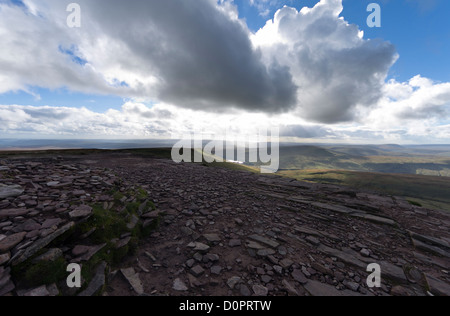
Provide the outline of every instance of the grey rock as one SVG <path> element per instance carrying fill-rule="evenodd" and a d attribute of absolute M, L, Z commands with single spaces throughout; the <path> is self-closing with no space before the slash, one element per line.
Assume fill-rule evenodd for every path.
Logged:
<path fill-rule="evenodd" d="M 50 296 L 54 297 L 59 295 L 60 293 L 60 292 L 56 284 L 50 284 L 52 285 L 48 285 L 47 287 L 48 293 L 49 291 Z"/>
<path fill-rule="evenodd" d="M 262 249 L 257 252 L 257 255 L 262 257 L 266 257 L 270 255 L 274 255 L 276 252 L 272 249 Z"/>
<path fill-rule="evenodd" d="M 239 289 L 240 290 L 240 294 L 245 297 L 251 296 L 251 294 L 252 294 L 250 290 L 246 285 L 242 284 Z"/>
<path fill-rule="evenodd" d="M 11 264 L 14 265 L 20 264 L 35 254 L 54 240 L 65 233 L 69 230 L 75 225 L 74 222 L 70 222 L 53 233 L 43 238 L 36 241 L 21 254 L 11 259 Z"/>
<path fill-rule="evenodd" d="M 230 289 L 234 289 L 236 285 L 240 283 L 241 282 L 241 278 L 237 276 L 232 276 L 234 277 L 229 278 L 227 282 L 227 286 L 228 285 Z"/>
<path fill-rule="evenodd" d="M 203 261 L 203 256 L 199 253 L 195 253 L 193 256 L 193 257 L 196 261 L 201 262 Z"/>
<path fill-rule="evenodd" d="M 28 297 L 46 297 L 50 296 L 50 294 L 45 285 L 39 287 L 26 292 L 26 293 L 23 294 L 23 296 Z"/>
<path fill-rule="evenodd" d="M 78 295 L 82 297 L 93 296 L 101 291 L 105 285 L 106 280 L 105 273 L 107 265 L 106 262 L 101 262 L 99 266 L 97 268 L 95 272 L 95 274 L 93 278 L 86 289 Z"/>
<path fill-rule="evenodd" d="M 15 197 L 19 196 L 23 194 L 25 190 L 19 185 L 6 185 L 0 184 L 0 199 L 6 199 L 11 197 Z"/>
<path fill-rule="evenodd" d="M 450 296 L 450 284 L 447 282 L 445 282 L 425 273 L 425 278 L 428 285 L 431 293 L 434 295 L 439 296 Z"/>
<path fill-rule="evenodd" d="M 211 268 L 211 274 L 217 275 L 221 275 L 220 274 L 222 270 L 222 267 L 218 266 L 214 266 L 212 267 Z"/>
<path fill-rule="evenodd" d="M 22 233 L 18 233 L 8 236 L 1 241 L 0 242 L 0 254 L 6 253 L 17 245 L 24 239 L 27 233 L 25 232 L 20 232 Z"/>
<path fill-rule="evenodd" d="M 10 269 L 9 268 L 7 269 L 6 270 L 1 267 L 0 268 L 0 297 L 4 295 L 9 293 L 15 289 L 15 286 L 11 279 L 10 273 Z"/>
<path fill-rule="evenodd" d="M 186 263 L 186 265 L 190 268 L 195 264 L 195 260 L 193 259 L 189 259 Z"/>
<path fill-rule="evenodd" d="M 191 273 L 196 277 L 199 277 L 204 274 L 205 270 L 199 265 L 197 265 L 191 269 L 190 272 Z"/>
<path fill-rule="evenodd" d="M 76 256 L 77 257 L 87 253 L 90 249 L 90 247 L 88 246 L 80 245 L 76 245 L 72 250 L 72 255 Z"/>
<path fill-rule="evenodd" d="M 115 249 L 119 249 L 124 247 L 128 245 L 131 240 L 131 236 L 118 240 L 115 244 Z"/>
<path fill-rule="evenodd" d="M 77 263 L 79 262 L 88 261 L 96 254 L 106 246 L 107 245 L 105 242 L 105 244 L 89 247 L 88 246 L 87 252 L 86 252 L 82 255 L 72 260 Z"/>
<path fill-rule="evenodd" d="M 366 264 L 360 260 L 355 256 L 356 253 L 352 251 L 346 251 L 346 252 L 331 248 L 324 245 L 320 245 L 317 249 L 321 252 L 330 256 L 331 257 L 335 257 L 339 259 L 343 262 L 362 269 L 366 269 L 367 268 L 367 264 Z"/>
<path fill-rule="evenodd" d="M 218 234 L 204 234 L 203 236 L 208 242 L 212 242 L 212 243 L 216 242 L 220 242 L 221 240 L 221 239 Z"/>
<path fill-rule="evenodd" d="M 414 239 L 421 241 L 425 243 L 428 243 L 434 246 L 440 247 L 446 249 L 450 249 L 450 243 L 442 239 L 432 237 L 428 236 L 421 235 L 413 232 L 410 232 L 411 237 Z"/>
<path fill-rule="evenodd" d="M 252 288 L 255 295 L 260 297 L 267 296 L 269 291 L 268 290 L 267 288 L 261 285 L 254 285 Z"/>
<path fill-rule="evenodd" d="M 19 209 L 8 209 L 0 210 L 0 220 L 11 217 L 12 218 L 19 216 L 22 216 L 28 213 L 29 213 L 30 210 L 29 210 L 21 208 Z"/>
<path fill-rule="evenodd" d="M 181 229 L 180 229 L 183 234 L 187 236 L 192 236 L 194 232 L 193 230 L 188 227 L 181 227 Z"/>
<path fill-rule="evenodd" d="M 215 262 L 219 261 L 220 257 L 216 254 L 208 254 L 204 256 L 203 257 L 203 262 Z"/>
<path fill-rule="evenodd" d="M 315 246 L 321 245 L 320 244 L 319 238 L 318 240 L 317 238 L 312 236 L 308 236 L 307 238 L 306 236 L 306 241 L 310 243 Z"/>
<path fill-rule="evenodd" d="M 279 265 L 285 269 L 289 269 L 294 263 L 292 260 L 288 259 L 284 259 L 280 261 Z"/>
<path fill-rule="evenodd" d="M 360 254 L 364 257 L 370 257 L 370 251 L 367 249 L 362 249 L 360 252 Z"/>
<path fill-rule="evenodd" d="M 1 254 L 0 257 L 0 266 L 9 261 L 11 257 L 9 252 L 8 252 L 4 254 Z"/>
<path fill-rule="evenodd" d="M 313 296 L 347 296 L 363 296 L 362 294 L 355 292 L 347 290 L 345 291 L 340 291 L 338 290 L 334 287 L 330 285 L 326 284 L 316 281 L 310 280 L 304 287 L 309 294 Z"/>
<path fill-rule="evenodd" d="M 236 224 L 240 226 L 242 226 L 244 223 L 241 219 L 237 218 L 236 217 L 235 222 Z"/>
<path fill-rule="evenodd" d="M 285 290 L 291 295 L 297 296 L 299 295 L 298 292 L 293 285 L 289 283 L 285 278 L 282 282 L 282 284 Z"/>
<path fill-rule="evenodd" d="M 92 207 L 85 205 L 81 205 L 74 210 L 69 213 L 69 215 L 71 219 L 75 219 L 84 218 L 90 216 L 92 213 Z"/>
<path fill-rule="evenodd" d="M 253 241 L 249 241 L 248 243 L 247 241 L 247 246 L 249 249 L 258 250 L 265 249 L 266 247 L 258 243 Z"/>
<path fill-rule="evenodd" d="M 252 235 L 248 237 L 250 239 L 263 244 L 272 248 L 276 249 L 280 245 L 279 243 L 267 238 L 257 235 Z"/>
<path fill-rule="evenodd" d="M 443 249 L 443 248 L 427 244 L 423 242 L 416 239 L 412 239 L 415 248 L 438 255 L 443 257 L 450 258 L 450 252 Z"/>
<path fill-rule="evenodd" d="M 185 284 L 181 279 L 178 278 L 174 280 L 173 285 L 173 289 L 176 291 L 183 292 L 188 291 L 188 287 Z"/>
<path fill-rule="evenodd" d="M 143 286 L 140 278 L 133 268 L 128 268 L 126 269 L 122 269 L 120 270 L 122 274 L 126 279 L 129 283 L 133 289 L 138 295 L 142 295 L 144 292 Z"/>
<path fill-rule="evenodd" d="M 296 269 L 292 272 L 291 276 L 292 274 L 293 279 L 303 285 L 307 283 L 308 283 L 308 279 L 306 277 L 300 270 Z"/>
<path fill-rule="evenodd" d="M 134 229 L 139 222 L 139 218 L 137 216 L 133 215 L 132 214 L 130 221 L 127 225 L 127 229 L 132 230 Z"/>
<path fill-rule="evenodd" d="M 379 224 L 392 226 L 396 226 L 397 224 L 394 220 L 386 218 L 368 214 L 363 214 L 358 213 L 350 215 L 353 217 L 361 218 L 368 221 Z"/>
<path fill-rule="evenodd" d="M 193 242 L 188 245 L 189 248 L 193 248 L 194 252 L 195 251 L 205 252 L 209 250 L 211 248 L 207 245 L 199 242 Z"/>
<path fill-rule="evenodd" d="M 357 292 L 359 288 L 359 284 L 358 284 L 354 282 L 348 281 L 350 282 L 345 282 L 344 285 L 349 289 L 355 292 Z"/>
<path fill-rule="evenodd" d="M 382 275 L 382 278 L 386 278 L 396 282 L 396 283 L 401 284 L 407 284 L 408 282 L 406 277 L 402 268 L 399 267 L 388 262 L 380 262 L 381 271 Z"/>
<path fill-rule="evenodd" d="M 49 262 L 53 262 L 57 259 L 61 257 L 63 254 L 62 250 L 58 248 L 54 248 L 47 251 L 47 252 L 41 255 L 34 259 L 33 258 L 33 262 L 43 262 L 41 261 Z"/>
<path fill-rule="evenodd" d="M 312 229 L 308 227 L 300 226 L 294 226 L 294 230 L 298 233 L 308 235 L 319 237 L 321 237 L 323 236 L 322 233 L 316 230 Z"/>
<path fill-rule="evenodd" d="M 393 296 L 399 296 L 404 297 L 413 296 L 417 296 L 414 291 L 410 289 L 403 286 L 394 286 L 391 290 L 390 294 Z"/>
<path fill-rule="evenodd" d="M 281 266 L 275 265 L 274 264 L 273 268 L 275 272 L 281 275 L 283 272 L 283 268 Z"/>

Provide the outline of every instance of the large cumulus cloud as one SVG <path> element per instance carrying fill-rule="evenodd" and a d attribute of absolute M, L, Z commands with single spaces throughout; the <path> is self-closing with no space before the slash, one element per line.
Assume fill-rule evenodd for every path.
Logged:
<path fill-rule="evenodd" d="M 52 88 L 67 85 L 72 89 L 90 92 L 96 89 L 104 93 L 114 93 L 127 96 L 142 97 L 168 102 L 189 108 L 222 111 L 232 107 L 253 111 L 282 112 L 293 108 L 296 103 L 296 88 L 288 68 L 275 62 L 263 63 L 259 52 L 253 48 L 246 25 L 233 15 L 233 7 L 228 3 L 220 4 L 212 0 L 172 0 L 158 1 L 136 0 L 130 1 L 112 0 L 78 0 L 82 10 L 82 29 L 69 29 L 66 25 L 66 1 L 43 0 L 35 2 L 36 7 L 28 6 L 28 11 L 16 6 L 2 6 L 0 13 L 0 28 L 10 30 L 2 42 L 8 50 L 0 55 L 3 76 L 12 77 L 15 84 L 5 89 L 20 88 L 27 85 L 38 85 Z M 76 57 L 86 61 L 85 66 L 70 62 L 70 57 L 61 53 L 67 51 L 66 47 L 74 48 Z M 22 58 L 17 58 L 20 50 Z"/>
<path fill-rule="evenodd" d="M 282 65 L 288 65 L 294 78 L 295 83 L 299 86 L 298 95 L 298 113 L 301 117 L 323 123 L 336 123 L 354 120 L 360 107 L 369 107 L 375 105 L 382 95 L 382 89 L 389 69 L 398 58 L 394 46 L 389 43 L 378 40 L 366 40 L 356 25 L 351 25 L 339 16 L 343 9 L 341 0 L 322 0 L 313 8 L 304 8 L 299 12 L 294 8 L 285 7 L 277 12 L 274 19 L 270 21 L 253 37 L 253 43 L 263 51 L 266 60 L 277 59 Z"/>

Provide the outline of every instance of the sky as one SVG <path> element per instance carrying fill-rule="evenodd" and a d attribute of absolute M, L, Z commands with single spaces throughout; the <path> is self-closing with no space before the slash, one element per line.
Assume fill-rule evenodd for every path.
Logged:
<path fill-rule="evenodd" d="M 450 2 L 446 0 L 132 0 L 79 0 L 81 27 L 70 27 L 66 21 L 74 16 L 65 9 L 73 1 L 53 0 L 0 0 L 0 138 L 54 139 L 144 139 L 171 137 L 188 133 L 224 134 L 251 135 L 257 128 L 279 127 L 283 139 L 302 142 L 350 143 L 450 144 L 450 21 L 447 16 L 450 11 Z M 371 2 L 380 5 L 381 27 L 369 28 L 367 7 Z"/>

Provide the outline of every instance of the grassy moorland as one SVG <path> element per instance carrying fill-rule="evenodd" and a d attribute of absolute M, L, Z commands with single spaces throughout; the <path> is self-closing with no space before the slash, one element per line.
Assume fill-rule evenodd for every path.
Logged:
<path fill-rule="evenodd" d="M 279 172 L 279 175 L 294 178 L 298 180 L 311 182 L 342 185 L 351 187 L 360 190 L 365 190 L 388 195 L 392 195 L 405 197 L 410 203 L 429 208 L 445 209 L 450 211 L 450 177 L 444 177 L 402 174 L 372 173 L 341 170 L 287 170 Z"/>

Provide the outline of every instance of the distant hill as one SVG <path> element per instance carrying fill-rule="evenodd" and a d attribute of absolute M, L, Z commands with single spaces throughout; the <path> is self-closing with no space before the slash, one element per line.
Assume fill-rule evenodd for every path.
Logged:
<path fill-rule="evenodd" d="M 287 171 L 280 171 L 280 175 L 304 181 L 328 184 L 343 185 L 358 190 L 365 190 L 378 193 L 398 196 L 402 196 L 412 204 L 418 205 L 432 209 L 441 209 L 450 211 L 450 177 L 440 177 L 416 175 L 407 175 L 383 173 L 377 173 L 361 172 L 338 170 L 291 170 Z"/>
<path fill-rule="evenodd" d="M 280 149 L 280 170 L 312 170 L 316 169 L 325 170 L 344 170 L 353 171 L 427 175 L 438 176 L 450 176 L 450 158 L 445 155 L 450 146 L 434 146 L 430 147 L 424 146 L 420 146 L 408 147 L 396 145 L 328 145 L 321 146 L 303 145 L 292 146 L 282 146 Z"/>

